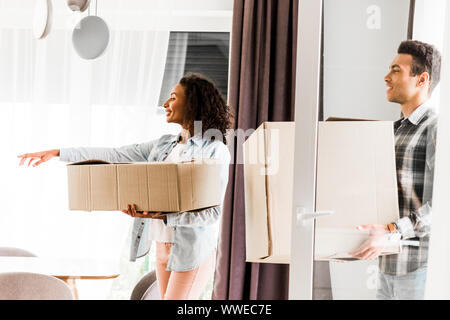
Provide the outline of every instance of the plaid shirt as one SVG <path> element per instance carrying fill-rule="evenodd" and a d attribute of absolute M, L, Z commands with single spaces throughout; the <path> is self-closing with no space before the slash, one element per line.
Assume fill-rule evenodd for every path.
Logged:
<path fill-rule="evenodd" d="M 428 104 L 424 104 L 418 108 L 406 119 L 402 118 L 394 123 L 396 164 L 398 191 L 399 209 L 400 219 L 396 223 L 403 240 L 416 241 L 419 246 L 403 245 L 401 254 L 396 255 L 381 256 L 379 260 L 380 272 L 398 276 L 407 274 L 427 265 L 429 237 L 431 222 L 431 206 L 434 168 L 434 158 L 436 142 L 437 116 L 433 109 Z"/>

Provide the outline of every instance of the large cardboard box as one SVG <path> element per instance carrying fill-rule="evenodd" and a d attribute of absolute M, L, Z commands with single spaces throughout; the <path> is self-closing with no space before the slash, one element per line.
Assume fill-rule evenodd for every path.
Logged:
<path fill-rule="evenodd" d="M 348 258 L 348 252 L 356 248 L 369 237 L 367 233 L 356 230 L 356 226 L 363 224 L 385 224 L 397 220 L 399 216 L 395 165 L 393 123 L 389 121 L 335 121 L 319 123 L 316 204 L 316 211 L 334 211 L 333 215 L 316 219 L 315 245 L 315 260 L 339 260 Z M 244 169 L 246 216 L 246 259 L 250 262 L 289 263 L 290 254 L 294 147 L 295 127 L 294 122 L 263 123 L 244 143 Z M 384 254 L 399 253 L 399 246 L 392 246 Z"/>
<path fill-rule="evenodd" d="M 318 152 L 316 198 L 316 211 L 332 210 L 334 214 L 316 219 L 315 246 L 315 260 L 340 260 L 349 258 L 348 252 L 354 250 L 368 238 L 369 233 L 356 230 L 356 226 L 366 224 L 387 224 L 399 219 L 398 198 L 395 158 L 395 142 L 392 121 L 329 121 L 319 123 L 318 140 Z M 383 254 L 399 253 L 400 248 L 395 243 L 388 247 Z"/>
<path fill-rule="evenodd" d="M 87 211 L 114 211 L 127 209 L 127 204 L 136 204 L 136 210 L 141 211 L 180 212 L 200 209 L 220 205 L 222 192 L 220 182 L 221 164 L 214 160 L 205 159 L 197 161 L 174 163 L 159 162 L 149 163 L 126 163 L 114 164 L 97 160 L 92 160 L 69 164 L 68 168 L 69 209 Z"/>
<path fill-rule="evenodd" d="M 265 122 L 244 142 L 244 170 L 245 204 L 246 242 L 246 260 L 250 262 L 257 262 L 288 263 L 290 254 L 291 223 L 294 151 L 294 144 L 295 128 L 293 122 Z"/>

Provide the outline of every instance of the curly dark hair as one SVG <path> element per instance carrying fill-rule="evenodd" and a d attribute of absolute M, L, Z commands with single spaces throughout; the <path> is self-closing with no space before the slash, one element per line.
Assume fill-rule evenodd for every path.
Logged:
<path fill-rule="evenodd" d="M 413 76 L 419 75 L 427 71 L 430 75 L 430 93 L 432 93 L 435 88 L 440 81 L 441 61 L 441 54 L 435 46 L 420 41 L 414 40 L 408 40 L 401 43 L 398 49 L 398 54 L 408 54 L 413 56 L 413 62 L 411 68 L 411 72 Z"/>
<path fill-rule="evenodd" d="M 220 91 L 212 81 L 203 75 L 195 73 L 187 73 L 179 82 L 184 89 L 187 101 L 187 119 L 186 119 L 188 127 L 193 127 L 195 121 L 201 121 L 202 125 L 202 134 L 211 129 L 220 131 L 222 135 L 223 141 L 226 145 L 226 139 L 227 129 L 230 129 L 233 123 L 233 116 L 231 110 Z M 210 138 L 215 140 L 215 137 Z"/>

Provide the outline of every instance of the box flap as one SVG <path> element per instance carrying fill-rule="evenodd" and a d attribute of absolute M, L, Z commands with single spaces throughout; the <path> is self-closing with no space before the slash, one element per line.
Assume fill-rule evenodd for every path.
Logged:
<path fill-rule="evenodd" d="M 146 162 L 141 164 L 129 164 L 117 165 L 118 193 L 118 205 L 120 210 L 123 210 L 127 208 L 127 204 L 136 204 L 136 211 L 143 211 L 148 210 L 149 205 L 147 195 L 148 190 L 147 181 L 147 177 Z"/>
<path fill-rule="evenodd" d="M 91 210 L 90 191 L 90 172 L 89 167 L 81 166 L 68 166 L 68 190 L 69 210 Z"/>
<path fill-rule="evenodd" d="M 192 173 L 192 165 L 194 162 L 193 160 L 189 162 L 177 163 L 177 172 L 179 188 L 178 191 L 178 198 L 180 210 L 186 210 L 186 208 L 193 206 L 195 197 L 194 192 L 194 183 Z"/>
<path fill-rule="evenodd" d="M 91 210 L 104 210 L 109 211 L 119 210 L 118 201 L 117 174 L 116 165 L 94 165 L 88 167 L 90 172 L 90 180 Z M 124 210 L 127 207 L 123 207 Z"/>
<path fill-rule="evenodd" d="M 88 159 L 90 160 L 86 160 L 75 162 L 74 162 L 67 164 L 67 166 L 86 165 L 97 165 L 114 164 L 118 165 L 123 164 L 133 164 L 133 162 L 119 162 L 121 163 L 109 162 L 104 160 L 92 159 Z"/>
<path fill-rule="evenodd" d="M 265 162 L 264 123 L 243 143 L 244 169 L 244 182 L 246 240 L 246 261 L 263 258 L 269 256 L 269 229 L 267 217 L 267 199 L 266 195 Z"/>
<path fill-rule="evenodd" d="M 248 258 L 247 257 L 246 262 L 261 263 L 283 264 L 289 264 L 290 262 L 290 255 L 272 255 L 267 257 L 259 259 L 253 258 Z"/>
<path fill-rule="evenodd" d="M 186 211 L 187 209 L 192 207 L 201 208 L 209 207 L 222 204 L 222 187 L 220 178 L 221 170 L 221 165 L 219 161 L 214 159 L 206 159 L 202 160 L 199 160 L 188 163 L 178 163 L 178 175 L 180 183 L 180 201 L 181 211 Z"/>
<path fill-rule="evenodd" d="M 112 164 L 112 163 L 102 160 L 92 159 L 88 159 L 90 160 L 86 160 L 77 162 L 70 163 L 66 165 L 68 166 L 83 165 L 88 165 L 105 164 Z"/>
<path fill-rule="evenodd" d="M 279 257 L 284 256 L 289 256 L 291 244 L 291 228 L 285 228 L 291 225 L 292 198 L 293 182 L 294 148 L 281 148 L 288 143 L 291 144 L 295 136 L 295 122 L 267 122 L 265 125 L 265 139 L 266 179 L 267 203 L 269 238 L 269 254 Z"/>
<path fill-rule="evenodd" d="M 362 119 L 348 118 L 334 117 L 330 117 L 326 119 L 327 122 L 336 121 L 378 121 L 376 120 Z"/>
<path fill-rule="evenodd" d="M 180 211 L 179 191 L 180 187 L 178 179 L 177 164 L 173 163 L 149 163 L 146 165 L 147 169 L 147 174 L 148 194 L 149 204 L 155 211 L 172 212 Z M 166 199 L 163 203 L 162 199 Z M 154 206 L 157 202 L 158 206 Z"/>

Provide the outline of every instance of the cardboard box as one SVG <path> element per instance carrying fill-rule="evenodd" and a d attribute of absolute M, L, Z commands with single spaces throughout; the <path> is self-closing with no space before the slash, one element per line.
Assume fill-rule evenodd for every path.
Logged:
<path fill-rule="evenodd" d="M 339 122 L 319 122 L 316 207 L 317 211 L 334 211 L 333 215 L 316 219 L 315 248 L 315 260 L 336 260 L 349 258 L 348 252 L 358 247 L 369 235 L 354 228 L 361 224 L 386 224 L 399 218 L 398 207 L 394 147 L 393 123 L 388 121 L 339 121 Z M 244 143 L 244 169 L 246 216 L 246 260 L 250 262 L 289 263 L 290 254 L 292 203 L 295 124 L 290 122 L 263 123 Z M 399 246 L 389 248 L 385 254 L 399 253 Z"/>
<path fill-rule="evenodd" d="M 316 219 L 315 247 L 315 260 L 333 260 L 348 259 L 348 252 L 357 248 L 368 238 L 368 234 L 355 229 L 356 226 L 366 224 L 387 224 L 399 219 L 398 198 L 395 158 L 395 142 L 392 121 L 328 121 L 319 123 L 318 140 L 318 153 L 316 197 L 316 211 L 332 210 L 334 214 Z M 382 254 L 399 253 L 399 246 L 391 246 Z"/>
<path fill-rule="evenodd" d="M 175 163 L 158 162 L 150 163 L 126 163 L 114 164 L 97 160 L 92 160 L 74 163 L 67 165 L 68 175 L 69 209 L 87 211 L 115 211 L 127 209 L 127 204 L 136 204 L 137 211 L 181 212 L 195 210 L 220 205 L 222 201 L 221 197 L 222 193 L 220 180 L 221 164 L 213 159 L 204 159 L 199 161 Z"/>
<path fill-rule="evenodd" d="M 265 122 L 250 136 L 244 144 L 244 176 L 245 198 L 246 246 L 246 262 L 257 262 L 288 263 L 290 254 L 292 201 L 294 152 L 293 141 L 295 134 L 295 127 L 293 122 L 278 123 L 274 122 Z M 279 147 L 281 140 L 283 148 Z"/>

